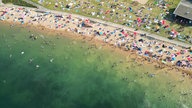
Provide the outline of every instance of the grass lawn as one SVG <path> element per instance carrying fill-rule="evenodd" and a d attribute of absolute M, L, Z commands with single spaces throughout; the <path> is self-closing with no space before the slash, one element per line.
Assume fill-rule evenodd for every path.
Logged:
<path fill-rule="evenodd" d="M 174 10 L 177 6 L 180 1 L 181 0 L 165 0 L 169 6 L 168 5 L 166 9 L 163 9 L 159 7 L 155 4 L 155 0 L 150 0 L 144 5 L 138 3 L 131 0 L 116 0 L 117 2 L 114 0 L 58 0 L 57 4 L 55 4 L 56 2 L 55 3 L 56 0 L 44 0 L 44 1 L 41 5 L 47 8 L 60 11 L 64 11 L 70 13 L 80 14 L 81 15 L 90 17 L 100 19 L 111 22 L 121 24 L 125 24 L 129 26 L 129 27 L 136 28 L 153 33 L 160 35 L 160 36 L 169 37 L 168 32 L 173 29 L 177 30 L 176 31 L 182 30 L 179 32 L 182 35 L 191 35 L 191 31 L 190 33 L 191 28 L 186 26 L 181 30 L 181 29 L 182 26 L 171 21 L 171 17 Z M 148 26 L 152 29 L 147 29 L 145 24 L 141 24 L 141 26 L 135 26 L 134 21 L 135 20 L 137 20 L 137 17 L 144 18 L 148 14 L 147 21 L 152 20 L 155 18 L 160 19 L 158 20 L 166 19 L 166 24 L 170 25 L 169 29 L 165 29 L 162 27 L 160 27 L 160 32 L 158 33 L 155 32 L 155 29 L 158 25 L 155 23 L 149 23 Z M 66 5 L 70 3 L 74 3 L 71 9 L 66 8 Z M 37 1 L 41 1 L 39 0 L 30 0 L 32 1 L 41 4 Z M 171 12 L 167 15 L 166 16 L 166 11 L 167 11 Z M 140 13 L 138 12 L 139 8 L 142 12 Z M 92 15 L 92 12 L 95 12 L 95 15 Z M 131 11 L 127 9 L 130 7 Z M 57 7 L 54 5 L 58 5 Z M 111 8 L 113 5 L 113 9 Z"/>
<path fill-rule="evenodd" d="M 11 3 L 15 5 L 25 6 L 28 7 L 32 7 L 36 8 L 36 6 L 34 6 L 25 2 L 26 1 L 20 0 L 2 0 L 2 2 L 6 4 L 7 3 Z"/>

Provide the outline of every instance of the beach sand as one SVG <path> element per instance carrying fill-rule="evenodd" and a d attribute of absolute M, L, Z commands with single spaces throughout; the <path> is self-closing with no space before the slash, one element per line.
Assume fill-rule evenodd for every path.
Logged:
<path fill-rule="evenodd" d="M 93 39 L 95 41 L 103 41 L 102 45 L 107 46 L 109 46 L 119 50 L 119 49 L 124 50 L 126 49 L 125 45 L 132 46 L 136 45 L 138 47 L 142 48 L 142 54 L 146 51 L 151 52 L 155 55 L 157 55 L 161 56 L 160 61 L 156 61 L 155 59 L 149 58 L 142 55 L 142 57 L 137 55 L 138 52 L 133 50 L 125 51 L 125 55 L 135 54 L 135 58 L 140 58 L 137 60 L 144 62 L 149 61 L 155 65 L 160 68 L 163 67 L 167 67 L 162 63 L 161 62 L 161 58 L 165 58 L 168 56 L 165 54 L 160 54 L 159 55 L 158 50 L 167 51 L 169 51 L 170 54 L 174 54 L 178 52 L 178 51 L 185 50 L 187 49 L 176 46 L 175 46 L 169 43 L 164 42 L 155 40 L 150 40 L 144 37 L 140 37 L 139 34 L 133 35 L 135 34 L 128 31 L 123 31 L 123 32 L 127 33 L 128 37 L 122 37 L 117 35 L 121 34 L 122 36 L 122 33 L 123 28 L 116 28 L 108 25 L 104 25 L 99 23 L 91 23 L 93 27 L 94 28 L 86 27 L 80 27 L 76 26 L 79 25 L 82 21 L 87 19 L 75 18 L 74 19 L 73 15 L 65 15 L 45 13 L 39 13 L 35 12 L 35 9 L 29 8 L 25 9 L 17 7 L 15 8 L 10 8 L 15 6 L 11 5 L 4 5 L 4 7 L 0 7 L 2 11 L 0 14 L 4 14 L 2 12 L 8 10 L 8 15 L 6 14 L 5 13 L 6 19 L 4 20 L 11 23 L 11 25 L 24 23 L 23 24 L 23 25 L 28 26 L 33 26 L 37 28 L 38 26 L 38 30 L 43 31 L 47 33 L 54 33 L 63 35 L 67 35 L 75 38 L 79 37 L 85 39 L 91 40 L 92 43 Z M 186 59 L 187 56 L 191 56 L 189 52 L 186 52 L 185 54 L 177 56 L 177 60 L 181 60 Z M 163 44 L 166 46 L 174 47 L 175 48 L 171 50 L 167 48 L 160 49 L 156 50 L 155 47 L 159 46 L 160 48 Z M 187 69 L 188 68 L 179 68 L 179 71 L 184 70 L 189 74 L 191 74 L 191 68 Z M 167 62 L 166 66 L 173 68 L 175 64 L 174 60 L 173 63 L 169 62 Z M 102 35 L 95 36 L 95 32 L 93 31 L 102 32 Z M 140 39 L 144 40 L 144 42 L 138 42 L 139 38 Z M 57 15 L 60 18 L 56 18 Z M 103 35 L 105 33 L 108 35 Z M 149 45 L 151 47 L 146 47 Z M 178 67 L 175 68 L 178 70 Z M 25 12 L 25 14 L 23 13 L 21 12 Z M 113 34 L 109 33 L 113 32 Z M 169 57 L 171 56 L 173 55 L 169 55 Z M 192 61 L 188 61 L 191 63 Z M 17 20 L 20 19 L 22 20 Z"/>

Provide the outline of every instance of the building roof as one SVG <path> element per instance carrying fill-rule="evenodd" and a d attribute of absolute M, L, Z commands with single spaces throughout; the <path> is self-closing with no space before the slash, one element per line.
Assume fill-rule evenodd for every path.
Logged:
<path fill-rule="evenodd" d="M 185 18 L 188 19 L 192 20 L 192 0 L 181 0 L 174 12 L 174 14 Z"/>

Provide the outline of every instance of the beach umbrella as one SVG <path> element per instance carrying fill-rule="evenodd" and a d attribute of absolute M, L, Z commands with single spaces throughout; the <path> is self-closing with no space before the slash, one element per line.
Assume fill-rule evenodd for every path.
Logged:
<path fill-rule="evenodd" d="M 172 61 L 175 61 L 177 59 L 174 57 L 172 57 Z"/>
<path fill-rule="evenodd" d="M 190 61 L 191 61 L 191 57 L 187 57 L 187 60 Z"/>
<path fill-rule="evenodd" d="M 165 25 L 166 23 L 165 19 L 164 21 L 163 19 L 161 22 L 162 25 Z"/>
<path fill-rule="evenodd" d="M 111 13 L 110 12 L 110 10 L 108 10 L 104 13 L 107 14 Z"/>
<path fill-rule="evenodd" d="M 175 30 L 174 35 L 177 35 L 179 33 L 176 31 Z"/>
<path fill-rule="evenodd" d="M 175 53 L 178 55 L 180 55 L 180 52 Z"/>
<path fill-rule="evenodd" d="M 90 23 L 89 19 L 86 19 L 85 21 L 86 23 Z"/>
<path fill-rule="evenodd" d="M 126 33 L 125 36 L 126 37 L 129 35 Z"/>
<path fill-rule="evenodd" d="M 131 7 L 128 8 L 128 9 L 131 13 L 133 11 Z"/>
<path fill-rule="evenodd" d="M 177 35 L 179 33 L 174 29 L 173 28 L 171 32 L 175 35 Z"/>
<path fill-rule="evenodd" d="M 140 24 L 141 22 L 141 18 L 139 17 L 138 16 L 137 20 Z"/>
<path fill-rule="evenodd" d="M 18 7 L 20 8 L 17 9 L 22 10 L 23 8 Z"/>
<path fill-rule="evenodd" d="M 188 65 L 185 63 L 187 62 L 183 60 L 182 63 L 182 65 Z"/>
<path fill-rule="evenodd" d="M 175 54 L 170 55 L 173 57 L 175 57 Z"/>

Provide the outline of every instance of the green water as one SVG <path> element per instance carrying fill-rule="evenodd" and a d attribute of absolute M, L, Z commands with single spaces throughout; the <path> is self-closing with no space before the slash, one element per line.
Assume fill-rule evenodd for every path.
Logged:
<path fill-rule="evenodd" d="M 7 25 L 1 24 L 0 29 L 0 107 L 3 108 L 183 108 L 192 107 L 190 101 L 191 97 L 190 95 L 184 96 L 180 95 L 179 92 L 181 88 L 189 90 L 191 87 L 181 87 L 185 81 L 174 88 L 173 91 L 169 92 L 170 84 L 176 84 L 180 79 L 176 80 L 165 74 L 160 74 L 154 78 L 148 77 L 148 74 L 155 73 L 154 67 L 140 66 L 133 61 L 131 62 L 126 62 L 128 58 L 127 58 L 109 50 L 104 49 L 100 46 L 95 47 L 90 44 L 80 40 L 75 40 L 61 36 L 48 36 L 44 34 L 32 31 L 30 32 L 26 28 L 18 27 L 11 28 Z M 29 38 L 31 33 L 38 37 L 36 41 Z M 35 67 L 39 64 L 39 68 Z"/>

